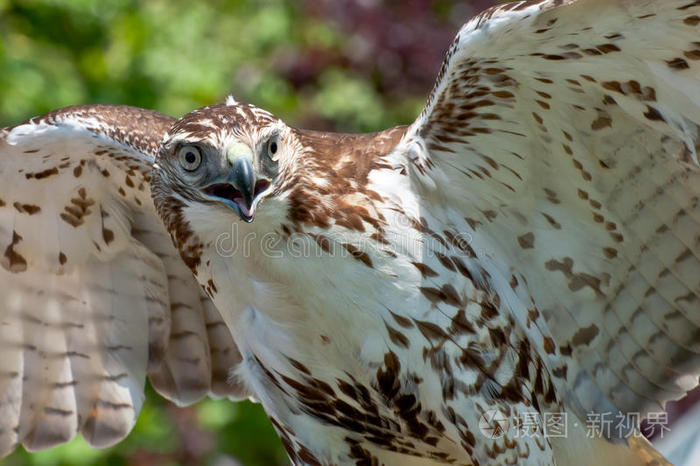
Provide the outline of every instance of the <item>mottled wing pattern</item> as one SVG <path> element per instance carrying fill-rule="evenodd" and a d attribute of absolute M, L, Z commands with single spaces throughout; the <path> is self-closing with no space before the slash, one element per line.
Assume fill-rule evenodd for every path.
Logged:
<path fill-rule="evenodd" d="M 81 106 L 62 109 L 0 131 L 0 380 L 0 457 L 9 453 L 20 443 L 30 450 L 39 450 L 67 441 L 79 431 L 92 446 L 105 447 L 128 435 L 142 404 L 145 378 L 148 374 L 156 390 L 175 402 L 190 403 L 209 393 L 220 396 L 243 396 L 240 387 L 226 385 L 227 370 L 241 360 L 234 342 L 210 301 L 203 294 L 177 253 L 154 210 L 150 194 L 150 172 L 159 143 L 174 120 L 154 112 L 123 106 Z"/>
<path fill-rule="evenodd" d="M 456 38 L 425 110 L 409 130 L 407 153 L 428 211 L 439 212 L 466 233 L 483 271 L 483 279 L 496 291 L 545 358 L 562 399 L 584 419 L 588 412 L 643 412 L 658 410 L 665 400 L 678 398 L 697 384 L 700 367 L 700 126 L 700 1 L 597 0 L 561 1 L 523 1 L 497 6 L 466 24 Z"/>

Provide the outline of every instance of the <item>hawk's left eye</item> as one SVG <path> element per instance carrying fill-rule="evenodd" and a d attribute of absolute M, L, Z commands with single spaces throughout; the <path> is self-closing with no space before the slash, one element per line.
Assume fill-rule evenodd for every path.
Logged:
<path fill-rule="evenodd" d="M 279 149 L 279 144 L 277 136 L 272 136 L 269 140 L 267 144 L 267 154 L 270 158 L 274 160 L 276 159 L 276 155 Z"/>
<path fill-rule="evenodd" d="M 193 171 L 197 169 L 201 164 L 202 158 L 201 151 L 196 146 L 190 145 L 183 145 L 178 151 L 178 159 L 181 166 L 187 171 Z"/>

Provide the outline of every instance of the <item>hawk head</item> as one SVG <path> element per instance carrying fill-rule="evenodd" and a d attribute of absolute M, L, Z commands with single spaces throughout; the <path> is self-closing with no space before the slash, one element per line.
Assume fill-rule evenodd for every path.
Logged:
<path fill-rule="evenodd" d="M 217 235 L 228 231 L 261 233 L 280 232 L 285 237 L 308 228 L 340 228 L 369 235 L 380 230 L 383 221 L 374 204 L 381 198 L 370 186 L 370 173 L 389 166 L 386 158 L 405 134 L 407 127 L 397 127 L 378 133 L 359 135 L 310 131 L 291 128 L 271 114 L 251 105 L 230 101 L 225 105 L 208 106 L 189 113 L 173 124 L 160 147 L 151 185 L 155 205 L 183 259 L 195 270 L 203 250 L 217 240 Z"/>
<path fill-rule="evenodd" d="M 251 105 L 236 103 L 203 107 L 184 116 L 171 127 L 160 148 L 154 185 L 157 191 L 170 190 L 174 197 L 187 204 L 198 204 L 227 209 L 243 222 L 251 223 L 267 199 L 278 197 L 284 190 L 286 175 L 291 173 L 299 146 L 292 130 L 280 120 L 269 113 Z"/>

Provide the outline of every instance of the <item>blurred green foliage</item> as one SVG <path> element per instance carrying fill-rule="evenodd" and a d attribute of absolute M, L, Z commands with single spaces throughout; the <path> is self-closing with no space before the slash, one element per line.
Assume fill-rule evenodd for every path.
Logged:
<path fill-rule="evenodd" d="M 200 106 L 222 102 L 228 93 L 271 111 L 295 126 L 348 131 L 373 131 L 412 121 L 420 111 L 451 37 L 468 14 L 493 2 L 486 0 L 459 1 L 443 0 L 380 1 L 326 0 L 206 0 L 0 0 L 0 128 L 63 106 L 86 103 L 128 104 L 179 116 Z M 66 445 L 31 455 L 21 449 L 0 462 L 8 466 L 73 466 L 104 465 L 156 466 L 181 464 L 227 466 L 241 463 L 247 466 L 289 464 L 280 442 L 260 406 L 249 402 L 233 403 L 227 400 L 205 400 L 189 408 L 176 408 L 149 389 L 141 414 L 131 435 L 117 446 L 103 450 L 93 450 L 79 437 Z"/>
<path fill-rule="evenodd" d="M 172 466 L 180 464 L 196 465 L 235 466 L 237 461 L 247 466 L 269 466 L 289 464 L 281 443 L 264 413 L 261 406 L 248 401 L 234 403 L 228 400 L 216 400 L 206 399 L 189 408 L 178 408 L 157 395 L 149 386 L 146 392 L 146 400 L 133 431 L 126 439 L 113 447 L 102 450 L 93 449 L 79 436 L 67 444 L 43 452 L 28 453 L 20 447 L 16 452 L 0 462 L 4 466 Z"/>
<path fill-rule="evenodd" d="M 303 3 L 278 0 L 211 0 L 200 2 L 181 0 L 0 0 L 0 125 L 5 126 L 58 107 L 87 102 L 125 104 L 154 109 L 177 117 L 197 107 L 222 101 L 228 93 L 233 93 L 237 99 L 252 102 L 295 124 L 310 121 L 320 126 L 340 126 L 347 130 L 375 130 L 400 122 L 411 122 L 423 103 L 427 88 L 416 96 L 406 96 L 395 103 L 388 102 L 373 86 L 368 77 L 355 74 L 340 63 L 329 63 L 310 81 L 300 86 L 290 83 L 289 68 L 291 63 L 310 50 L 320 57 L 337 56 L 348 38 L 322 18 L 306 14 Z"/>

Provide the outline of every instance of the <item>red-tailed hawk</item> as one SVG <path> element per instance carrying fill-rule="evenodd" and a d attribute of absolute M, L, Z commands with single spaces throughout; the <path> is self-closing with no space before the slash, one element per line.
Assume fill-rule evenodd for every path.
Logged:
<path fill-rule="evenodd" d="M 638 421 L 699 384 L 700 362 L 700 1 L 551 0 L 517 2 L 492 8 L 466 23 L 453 43 L 424 111 L 412 125 L 365 135 L 333 134 L 294 129 L 261 109 L 233 101 L 197 110 L 176 121 L 138 109 L 102 106 L 67 108 L 5 130 L 0 141 L 0 247 L 2 256 L 0 449 L 4 454 L 20 442 L 35 450 L 67 440 L 78 430 L 95 446 L 110 444 L 127 433 L 137 414 L 146 373 L 167 396 L 187 403 L 208 392 L 252 396 L 263 404 L 295 464 L 662 464 L 666 462 L 638 435 Z M 217 384 L 230 367 L 232 385 Z M 186 268 L 190 269 L 207 297 L 201 296 Z"/>

